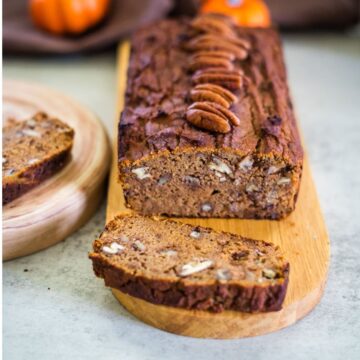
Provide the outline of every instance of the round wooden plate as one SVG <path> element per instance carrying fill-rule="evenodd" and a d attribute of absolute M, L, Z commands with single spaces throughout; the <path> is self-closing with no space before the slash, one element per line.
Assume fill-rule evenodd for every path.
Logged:
<path fill-rule="evenodd" d="M 3 119 L 12 117 L 20 120 L 32 115 L 38 111 L 43 111 L 62 120 L 75 129 L 75 136 L 71 159 L 61 171 L 35 188 L 3 207 L 3 259 L 7 260 L 26 255 L 48 247 L 62 240 L 84 224 L 95 211 L 103 197 L 104 183 L 110 162 L 110 149 L 106 133 L 100 121 L 88 110 L 62 94 L 40 85 L 10 80 L 3 83 Z"/>

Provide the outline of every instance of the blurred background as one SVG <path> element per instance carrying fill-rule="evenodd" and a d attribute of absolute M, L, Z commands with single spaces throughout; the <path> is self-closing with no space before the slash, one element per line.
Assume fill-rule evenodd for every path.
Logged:
<path fill-rule="evenodd" d="M 277 0 L 136 0 L 129 1 L 91 0 L 73 0 L 69 1 L 53 0 L 5 0 L 3 10 L 3 41 L 5 54 L 63 54 L 100 51 L 115 45 L 120 39 L 127 36 L 136 29 L 150 22 L 156 21 L 167 16 L 175 16 L 194 15 L 198 12 L 218 12 L 227 13 L 237 18 L 239 24 L 246 26 L 270 26 L 269 16 L 270 11 L 273 25 L 288 31 L 297 31 L 332 30 L 345 31 L 356 25 L 360 18 L 359 0 L 307 0 L 299 1 Z"/>

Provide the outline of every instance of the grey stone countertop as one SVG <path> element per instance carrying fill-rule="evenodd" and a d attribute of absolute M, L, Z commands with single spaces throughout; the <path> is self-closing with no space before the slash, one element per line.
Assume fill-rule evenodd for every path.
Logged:
<path fill-rule="evenodd" d="M 181 337 L 155 329 L 139 321 L 122 308 L 101 280 L 95 278 L 87 255 L 92 241 L 103 228 L 105 215 L 105 202 L 89 222 L 78 231 L 59 244 L 36 254 L 4 263 L 3 268 L 3 323 L 4 359 L 14 360 L 23 359 L 127 359 L 131 360 L 186 359 L 204 360 L 221 359 L 317 359 L 360 359 L 360 159 L 360 37 L 355 34 L 289 34 L 284 37 L 285 51 L 291 89 L 331 240 L 331 265 L 325 294 L 320 304 L 305 318 L 289 328 L 260 337 L 235 340 L 210 340 Z M 115 115 L 115 57 L 113 52 L 89 57 L 45 58 L 4 58 L 4 78 L 15 78 L 43 83 L 66 93 L 87 106 L 99 115 L 110 133 Z"/>

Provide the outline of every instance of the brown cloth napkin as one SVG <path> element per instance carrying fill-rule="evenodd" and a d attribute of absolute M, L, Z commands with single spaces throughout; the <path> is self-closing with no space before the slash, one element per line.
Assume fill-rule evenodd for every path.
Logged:
<path fill-rule="evenodd" d="M 34 27 L 29 16 L 27 4 L 28 0 L 3 0 L 3 50 L 5 54 L 67 54 L 102 50 L 116 44 L 121 38 L 126 36 L 136 29 L 148 23 L 153 22 L 169 15 L 191 15 L 196 13 L 201 0 L 113 0 L 111 10 L 105 21 L 96 28 L 80 36 L 74 37 L 63 37 L 55 36 L 39 30 Z M 346 27 L 354 24 L 360 19 L 360 0 L 304 0 L 300 1 L 278 0 L 266 0 L 271 12 L 274 23 L 282 27 L 294 29 L 329 27 Z"/>

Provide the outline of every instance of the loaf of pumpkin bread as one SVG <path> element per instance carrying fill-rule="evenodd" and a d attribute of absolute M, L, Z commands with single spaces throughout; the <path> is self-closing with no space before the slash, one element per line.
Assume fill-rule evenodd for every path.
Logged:
<path fill-rule="evenodd" d="M 278 247 L 266 242 L 247 239 L 233 234 L 217 232 L 208 228 L 198 227 L 168 220 L 161 220 L 135 215 L 133 216 L 119 216 L 107 224 L 105 229 L 93 245 L 93 251 L 90 255 L 96 276 L 104 279 L 106 285 L 151 303 L 187 309 L 220 312 L 224 310 L 232 310 L 246 312 L 266 312 L 280 310 L 286 294 L 289 271 L 289 264 L 283 257 Z"/>
<path fill-rule="evenodd" d="M 271 219 L 283 218 L 294 209 L 301 179 L 303 154 L 288 88 L 281 45 L 276 29 L 241 28 L 232 23 L 231 19 L 215 15 L 203 15 L 193 19 L 179 19 L 165 20 L 140 30 L 132 37 L 125 104 L 119 123 L 119 171 L 127 206 L 145 215 L 165 215 L 189 217 L 225 217 Z"/>

